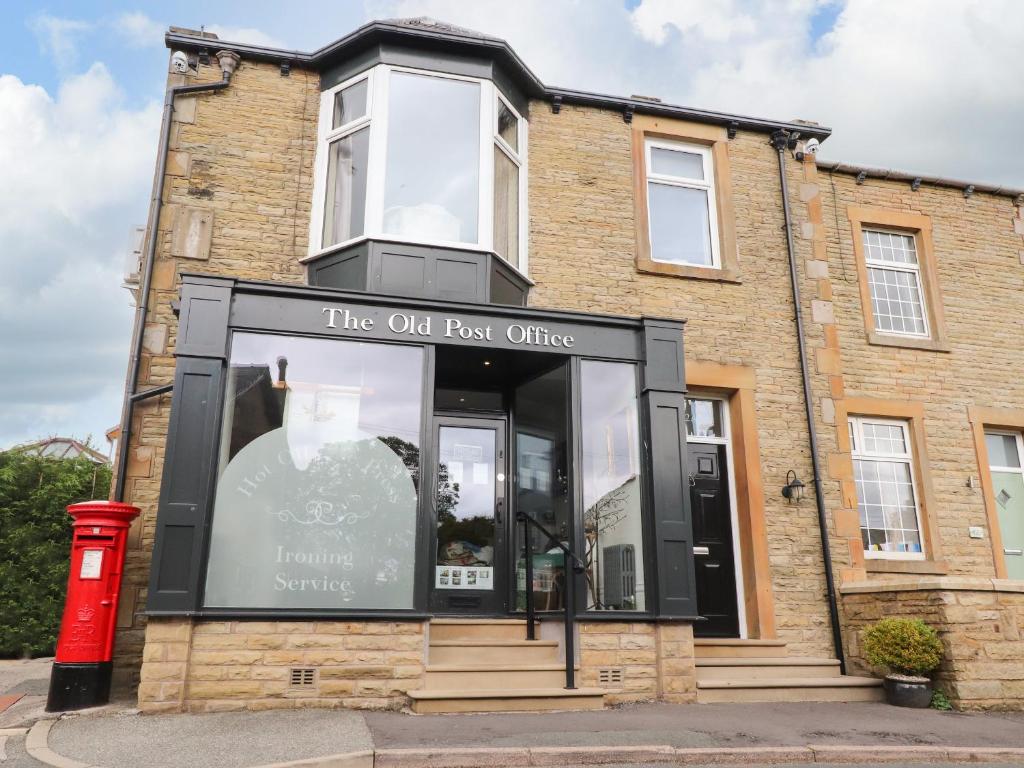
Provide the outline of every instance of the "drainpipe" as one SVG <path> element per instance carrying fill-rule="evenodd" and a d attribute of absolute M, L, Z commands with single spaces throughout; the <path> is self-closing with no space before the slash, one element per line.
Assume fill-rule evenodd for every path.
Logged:
<path fill-rule="evenodd" d="M 132 350 L 122 412 L 114 501 L 124 501 L 129 442 L 135 403 L 171 390 L 171 386 L 158 387 L 144 392 L 137 392 L 138 379 L 157 242 L 157 232 L 162 205 L 171 125 L 175 96 L 222 90 L 227 87 L 240 59 L 239 55 L 232 51 L 224 50 L 216 54 L 223 78 L 218 82 L 168 87 L 165 94 L 161 131 L 158 148 L 158 166 L 150 209 L 149 234 L 143 267 L 143 275 L 133 327 Z"/>
<path fill-rule="evenodd" d="M 785 154 L 791 134 L 783 129 L 772 134 L 772 144 L 778 154 L 779 171 L 787 244 L 787 248 L 797 335 L 797 340 L 811 455 L 813 480 L 821 545 L 823 556 L 827 595 L 835 657 L 839 660 L 842 675 L 846 673 L 846 664 L 839 621 L 838 608 L 832 562 L 825 505 L 822 489 L 817 436 L 814 418 L 811 383 L 807 360 L 799 283 L 788 195 Z"/>

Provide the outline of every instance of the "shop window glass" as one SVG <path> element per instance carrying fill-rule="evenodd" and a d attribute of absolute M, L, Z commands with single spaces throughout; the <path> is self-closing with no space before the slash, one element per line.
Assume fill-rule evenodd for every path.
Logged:
<path fill-rule="evenodd" d="M 515 393 L 516 509 L 530 515 L 561 543 L 571 546 L 571 510 L 568 471 L 568 388 L 567 365 L 562 365 L 519 386 Z M 530 534 L 534 569 L 533 588 L 535 609 L 540 610 L 561 610 L 564 606 L 564 555 L 554 542 L 534 527 L 518 523 L 516 541 L 517 547 L 516 570 L 517 585 L 516 608 L 522 611 L 526 606 L 525 536 Z"/>
<path fill-rule="evenodd" d="M 480 87 L 479 83 L 399 72 L 393 72 L 390 81 L 383 220 L 385 234 L 438 241 L 476 243 L 477 233 L 480 187 Z"/>
<path fill-rule="evenodd" d="M 409 373 L 423 369 L 420 347 L 235 333 L 226 391 L 219 476 L 214 511 L 205 598 L 207 608 L 412 609 L 413 601 L 422 391 L 421 377 Z"/>
<path fill-rule="evenodd" d="M 635 367 L 629 364 L 589 361 L 581 361 L 581 433 L 583 468 L 583 517 L 585 548 L 587 607 L 591 610 L 645 610 L 644 559 L 638 414 Z"/>

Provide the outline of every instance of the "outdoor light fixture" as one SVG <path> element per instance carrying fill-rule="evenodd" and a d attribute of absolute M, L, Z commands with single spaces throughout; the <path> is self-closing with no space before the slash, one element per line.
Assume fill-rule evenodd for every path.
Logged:
<path fill-rule="evenodd" d="M 794 500 L 798 503 L 802 499 L 805 485 L 798 477 L 794 470 L 789 470 L 786 477 L 787 483 L 782 489 L 782 494 L 791 504 Z"/>
<path fill-rule="evenodd" d="M 484 366 L 489 366 L 491 365 L 491 361 L 488 360 L 484 360 L 483 363 Z"/>

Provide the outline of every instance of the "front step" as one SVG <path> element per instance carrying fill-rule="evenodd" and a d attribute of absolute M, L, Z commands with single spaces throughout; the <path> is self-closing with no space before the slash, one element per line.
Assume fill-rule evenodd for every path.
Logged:
<path fill-rule="evenodd" d="M 808 678 L 778 677 L 779 678 L 697 680 L 697 699 L 699 703 L 746 702 L 839 702 L 884 701 L 884 693 L 881 680 L 867 677 L 842 676 L 838 677 Z"/>
<path fill-rule="evenodd" d="M 523 640 L 526 635 L 526 621 L 517 619 L 434 619 L 429 623 L 430 641 L 487 639 L 510 640 Z"/>
<path fill-rule="evenodd" d="M 694 641 L 695 658 L 699 659 L 704 658 L 743 658 L 786 657 L 788 653 L 785 640 L 746 639 L 730 638 L 699 638 Z"/>
<path fill-rule="evenodd" d="M 407 692 L 412 700 L 412 711 L 417 714 L 440 713 L 507 712 L 572 710 L 598 710 L 604 707 L 604 689 L 580 688 L 570 690 L 562 688 L 539 688 L 535 689 L 467 689 L 439 690 L 415 690 Z"/>
<path fill-rule="evenodd" d="M 549 663 L 528 665 L 433 664 L 426 666 L 424 680 L 424 690 L 447 690 L 471 688 L 484 680 L 490 688 L 513 689 L 558 688 L 564 686 L 566 676 L 564 663 Z"/>
<path fill-rule="evenodd" d="M 455 664 L 494 665 L 504 666 L 511 665 L 531 665 L 557 662 L 558 642 L 551 640 L 513 640 L 491 639 L 469 640 L 431 640 L 429 646 L 429 664 Z"/>
<path fill-rule="evenodd" d="M 697 680 L 749 679 L 794 678 L 835 678 L 840 676 L 840 663 L 837 659 L 784 657 L 738 657 L 728 658 L 704 657 L 695 659 Z"/>

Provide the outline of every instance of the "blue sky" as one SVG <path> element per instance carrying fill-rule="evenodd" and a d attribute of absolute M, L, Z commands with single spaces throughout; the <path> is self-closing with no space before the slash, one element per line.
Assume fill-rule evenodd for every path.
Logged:
<path fill-rule="evenodd" d="M 810 118 L 835 130 L 820 152 L 823 158 L 1024 187 L 1024 156 L 1018 135 L 1024 114 L 1019 55 L 1024 5 L 1016 0 L 717 0 L 381 0 L 318 2 L 226 0 L 215 2 L 13 2 L 0 5 L 0 234 L 0 356 L 8 365 L 0 383 L 0 447 L 54 433 L 98 438 L 118 420 L 132 311 L 120 278 L 131 227 L 144 223 L 150 192 L 168 53 L 161 38 L 167 26 L 204 27 L 226 38 L 311 51 L 371 19 L 425 15 L 506 38 L 546 84 L 623 94 L 645 94 L 675 103 L 779 119 Z"/>

